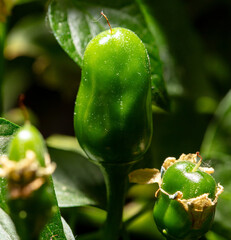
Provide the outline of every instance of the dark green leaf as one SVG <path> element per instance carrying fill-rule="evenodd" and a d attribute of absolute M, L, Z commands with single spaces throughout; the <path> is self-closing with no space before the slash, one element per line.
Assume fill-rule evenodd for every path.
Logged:
<path fill-rule="evenodd" d="M 0 119 L 0 156 L 4 154 L 6 154 L 7 150 L 7 146 L 13 135 L 17 130 L 20 127 L 12 123 L 5 119 L 1 118 Z"/>
<path fill-rule="evenodd" d="M 71 240 L 75 239 L 71 230 L 67 224 L 62 218 L 60 214 L 60 213 L 59 209 L 58 211 L 53 217 L 49 223 L 45 226 L 40 236 L 40 240 L 46 240 L 51 239 L 52 235 L 53 236 L 52 240 L 60 239 L 67 240 Z"/>
<path fill-rule="evenodd" d="M 221 235 L 226 237 L 230 236 L 231 232 L 230 226 L 231 218 L 231 180 L 230 176 L 231 168 L 231 111 L 231 92 L 230 90 L 222 101 L 219 106 L 212 121 L 208 127 L 202 145 L 201 149 L 201 153 L 205 156 L 206 159 L 211 159 L 210 163 L 214 167 L 215 171 L 214 176 L 217 181 L 221 183 L 224 187 L 224 191 L 219 198 L 217 208 L 217 212 L 215 218 L 215 223 L 213 229 Z"/>
<path fill-rule="evenodd" d="M 5 119 L 1 118 L 0 119 L 0 156 L 7 153 L 7 148 L 8 144 L 12 137 L 19 127 Z M 4 178 L 0 178 L 0 208 L 1 208 L 5 211 L 7 211 L 6 198 L 7 189 L 6 188 L 6 181 Z"/>
<path fill-rule="evenodd" d="M 156 1 L 150 0 L 135 0 L 146 6 L 150 15 L 158 24 L 162 32 L 161 37 L 163 36 L 166 44 L 160 46 L 170 52 L 173 57 L 173 62 L 169 59 L 170 61 L 164 63 L 169 67 L 173 64 L 177 77 L 181 81 L 180 85 L 176 84 L 173 86 L 180 89 L 174 89 L 175 95 L 177 92 L 182 94 L 185 93 L 193 99 L 197 98 L 199 96 L 213 96 L 214 92 L 211 86 L 211 81 L 208 81 L 204 64 L 201 64 L 205 61 L 204 57 L 205 55 L 201 40 L 192 26 L 191 20 L 188 14 L 183 1 L 175 0 Z M 176 76 L 172 75 L 171 82 L 177 82 L 174 78 Z M 157 42 L 160 43 L 158 35 L 156 35 Z M 165 53 L 160 49 L 161 53 Z M 169 84 L 168 80 L 166 84 Z"/>
<path fill-rule="evenodd" d="M 109 18 L 112 27 L 118 27 L 118 26 L 127 28 L 135 32 L 143 41 L 148 51 L 150 57 L 152 78 L 152 96 L 153 104 L 164 109 L 169 109 L 169 103 L 163 79 L 162 65 L 159 56 L 158 47 L 156 43 L 154 35 L 148 29 L 144 18 L 137 4 L 131 1 L 125 6 L 118 8 L 113 8 L 113 2 L 110 6 L 108 2 L 105 6 L 102 2 L 102 5 L 85 1 L 53 0 L 49 7 L 49 15 L 50 24 L 56 38 L 61 46 L 78 65 L 82 66 L 82 62 L 85 49 L 90 40 L 99 33 L 109 28 L 105 19 L 99 19 L 102 9 Z"/>
<path fill-rule="evenodd" d="M 57 168 L 53 176 L 54 180 L 55 189 L 57 196 L 58 202 L 60 207 L 69 207 L 89 205 L 98 205 L 102 207 L 105 206 L 106 196 L 104 182 L 103 177 L 99 169 L 96 165 L 92 163 L 85 157 L 77 152 L 71 151 L 56 148 L 49 148 L 49 152 L 52 160 L 56 162 Z"/>

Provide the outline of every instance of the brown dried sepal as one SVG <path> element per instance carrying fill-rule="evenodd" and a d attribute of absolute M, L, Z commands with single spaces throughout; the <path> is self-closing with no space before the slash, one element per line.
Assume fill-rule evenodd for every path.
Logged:
<path fill-rule="evenodd" d="M 141 169 L 135 170 L 129 174 L 129 182 L 133 183 L 144 184 L 149 184 L 158 183 L 160 186 L 161 182 L 161 175 L 159 170 L 154 168 L 153 169 L 149 169 L 148 168 L 144 169 Z"/>
<path fill-rule="evenodd" d="M 189 153 L 191 154 L 183 154 L 178 158 L 180 159 L 173 158 L 175 157 L 170 157 L 166 158 L 166 159 L 163 164 L 162 166 L 165 170 L 165 171 L 172 165 L 177 162 L 182 161 L 189 161 L 195 164 L 197 164 L 197 154 L 193 154 Z M 210 174 L 214 173 L 214 169 L 210 167 L 211 168 L 207 167 L 199 167 L 200 170 L 205 172 L 209 174 Z"/>
<path fill-rule="evenodd" d="M 14 199 L 21 198 L 26 198 L 30 196 L 33 192 L 41 187 L 47 180 L 49 175 L 50 175 L 54 172 L 56 165 L 50 161 L 49 155 L 45 155 L 46 163 L 46 167 L 41 167 L 33 151 L 27 151 L 25 159 L 22 159 L 18 162 L 10 160 L 5 156 L 0 157 L 0 166 L 1 164 L 0 173 L 0 177 L 5 177 L 8 181 L 8 186 L 9 190 L 10 198 Z"/>
<path fill-rule="evenodd" d="M 131 183 L 144 184 L 149 184 L 158 183 L 159 187 L 159 189 L 156 191 L 155 196 L 157 196 L 159 192 L 162 189 L 160 189 L 162 183 L 161 172 L 157 169 L 153 168 L 153 169 L 144 168 L 146 169 L 141 169 L 135 170 L 129 174 L 129 182 Z M 197 158 L 199 155 L 199 153 L 194 154 L 191 153 L 187 154 L 181 154 L 181 155 L 178 160 L 174 157 L 170 157 L 166 158 L 161 168 L 165 171 L 171 166 L 177 162 L 182 161 L 189 161 L 195 164 L 197 164 L 198 163 Z M 213 168 L 205 167 L 199 167 L 200 170 L 210 174 L 214 173 L 214 169 Z"/>
<path fill-rule="evenodd" d="M 223 192 L 224 188 L 219 184 L 218 183 L 215 199 L 213 200 L 208 197 L 209 193 L 206 193 L 195 198 L 187 199 L 182 199 L 183 194 L 179 191 L 178 191 L 174 194 L 171 195 L 167 193 L 167 192 L 160 188 L 159 192 L 160 191 L 165 194 L 168 195 L 171 200 L 175 200 L 179 202 L 183 207 L 187 213 L 188 213 L 192 223 L 192 228 L 195 229 L 200 229 L 202 225 L 208 217 L 209 216 L 215 211 L 215 209 L 219 195 Z"/>

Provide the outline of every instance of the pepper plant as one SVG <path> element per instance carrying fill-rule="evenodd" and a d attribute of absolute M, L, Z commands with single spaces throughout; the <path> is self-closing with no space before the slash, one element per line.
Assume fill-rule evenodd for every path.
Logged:
<path fill-rule="evenodd" d="M 2 0 L 0 5 L 0 113 L 4 118 L 0 118 L 0 156 L 1 160 L 0 203 L 0 239 L 55 239 L 110 240 L 192 239 L 224 240 L 230 238 L 230 160 L 229 130 L 230 93 L 221 101 L 225 91 L 229 90 L 229 62 L 216 47 L 217 54 L 209 49 L 214 44 L 206 45 L 208 52 L 203 51 L 203 43 L 193 29 L 198 28 L 195 18 L 193 28 L 190 22 L 197 14 L 188 16 L 184 6 L 190 8 L 191 4 L 176 0 L 159 1 L 137 0 L 114 1 L 98 0 L 47 0 L 8 1 Z M 23 91 L 26 97 L 25 103 L 28 107 L 30 124 L 17 108 L 17 98 Z M 182 155 L 179 160 L 169 158 L 163 163 L 166 157 L 179 155 L 183 152 L 195 152 L 199 150 L 204 159 L 202 164 L 199 154 Z M 207 9 L 205 4 L 190 3 L 198 10 L 197 17 Z M 25 131 L 34 136 L 26 140 L 20 134 Z M 38 130 L 42 132 L 46 139 L 46 144 Z M 132 183 L 151 183 L 146 186 Z M 206 30 L 206 35 L 210 28 L 201 24 Z M 134 173 L 136 179 L 129 182 Z M 228 53 L 229 45 L 224 43 Z M 223 37 L 220 33 L 215 36 Z"/>

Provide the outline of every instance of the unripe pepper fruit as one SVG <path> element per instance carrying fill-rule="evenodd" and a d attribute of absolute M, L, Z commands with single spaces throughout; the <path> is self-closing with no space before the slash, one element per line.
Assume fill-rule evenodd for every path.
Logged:
<path fill-rule="evenodd" d="M 54 209 L 55 202 L 50 180 L 48 176 L 36 176 L 36 172 L 40 167 L 44 169 L 46 168 L 45 157 L 46 159 L 47 151 L 43 137 L 37 129 L 27 121 L 15 134 L 8 147 L 8 159 L 17 162 L 15 166 L 15 172 L 19 179 L 14 178 L 14 174 L 8 176 L 8 185 L 9 195 L 8 204 L 10 212 L 10 216 L 14 223 L 19 237 L 24 240 L 38 240 L 40 232 L 44 226 L 54 213 L 55 207 Z M 25 168 L 21 171 L 17 169 L 20 161 L 25 161 L 28 157 L 28 152 L 33 153 L 35 163 L 38 163 L 38 169 L 30 170 Z M 36 187 L 36 182 L 42 181 L 41 186 Z M 24 190 L 28 187 L 28 195 Z M 30 167 L 29 163 L 28 161 L 28 167 Z M 35 188 L 33 191 L 33 185 Z"/>
<path fill-rule="evenodd" d="M 39 131 L 31 124 L 27 121 L 24 126 L 20 128 L 12 140 L 8 148 L 8 155 L 9 159 L 16 161 L 20 161 L 20 160 L 25 158 L 26 157 L 26 153 L 28 150 L 32 150 L 35 154 L 37 159 L 39 162 L 40 166 L 44 167 L 45 165 L 45 155 L 47 151 L 45 145 L 43 138 Z"/>
<path fill-rule="evenodd" d="M 144 45 L 137 35 L 130 30 L 118 27 L 102 32 L 90 41 L 84 53 L 81 82 L 76 101 L 74 115 L 74 125 L 77 138 L 81 146 L 91 160 L 99 165 L 103 173 L 107 188 L 107 209 L 108 213 L 104 228 L 102 235 L 102 240 L 118 240 L 120 235 L 122 226 L 122 215 L 128 175 L 131 167 L 136 161 L 141 159 L 146 152 L 150 144 L 152 135 L 151 83 L 150 64 L 148 55 Z M 107 20 L 110 27 L 108 19 L 103 13 L 101 13 Z"/>
<path fill-rule="evenodd" d="M 137 35 L 128 29 L 120 28 L 113 28 L 113 29 L 102 32 L 93 39 L 89 43 L 84 54 L 83 63 L 82 76 L 75 106 L 74 118 L 75 132 L 81 146 L 89 158 L 98 162 L 117 163 L 122 163 L 131 162 L 141 158 L 147 150 L 149 146 L 152 134 L 151 88 L 149 57 L 144 45 Z"/>
<path fill-rule="evenodd" d="M 181 199 L 190 199 L 198 197 L 208 192 L 208 196 L 212 202 L 215 198 L 217 187 L 214 178 L 209 174 L 199 169 L 195 169 L 195 164 L 189 161 L 180 161 L 175 163 L 167 169 L 163 176 L 161 187 L 163 191 L 159 191 L 158 197 L 153 210 L 154 219 L 159 230 L 168 239 L 197 239 L 205 234 L 211 226 L 215 211 L 215 207 L 205 215 L 205 218 L 197 219 L 195 216 L 193 220 L 191 214 L 185 210 L 182 204 L 172 197 L 179 190 L 182 194 Z"/>

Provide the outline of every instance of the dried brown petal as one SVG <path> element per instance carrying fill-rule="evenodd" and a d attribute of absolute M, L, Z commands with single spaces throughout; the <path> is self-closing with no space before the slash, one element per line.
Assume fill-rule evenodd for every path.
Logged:
<path fill-rule="evenodd" d="M 161 181 L 161 175 L 158 169 L 152 168 L 154 169 L 150 169 L 146 168 L 147 169 L 139 169 L 134 171 L 129 174 L 129 180 L 131 183 L 146 184 L 158 183 L 158 185 Z"/>
<path fill-rule="evenodd" d="M 187 154 L 182 154 L 178 160 L 179 161 L 189 161 L 196 164 L 197 162 L 197 154 L 193 154 L 189 153 L 190 154 L 185 155 Z"/>
<path fill-rule="evenodd" d="M 56 167 L 55 163 L 51 163 L 48 155 L 44 157 L 46 157 L 46 167 L 42 167 L 40 166 L 35 154 L 33 151 L 27 151 L 25 159 L 22 159 L 18 162 L 10 160 L 5 156 L 0 157 L 0 166 L 1 164 L 0 172 L 0 176 L 7 178 L 8 182 L 10 196 L 13 198 L 20 198 L 18 197 L 24 198 L 28 197 L 31 193 L 39 188 L 47 181 L 47 177 L 53 173 Z"/>
<path fill-rule="evenodd" d="M 169 158 L 166 158 L 162 166 L 162 167 L 166 170 L 177 161 L 176 158 L 172 157 L 167 157 Z"/>
<path fill-rule="evenodd" d="M 213 174 L 214 173 L 214 169 L 211 167 L 199 167 L 200 170 L 205 172 L 209 174 Z"/>
<path fill-rule="evenodd" d="M 209 216 L 215 211 L 215 209 L 219 195 L 222 193 L 224 188 L 219 184 L 218 183 L 215 199 L 213 200 L 208 197 L 210 195 L 207 193 L 203 194 L 195 198 L 187 199 L 182 199 L 183 194 L 179 191 L 178 191 L 174 194 L 169 194 L 164 190 L 160 188 L 159 191 L 160 191 L 168 196 L 170 200 L 175 200 L 182 204 L 182 205 L 185 210 L 189 215 L 192 223 L 193 223 L 192 228 L 195 229 L 200 229 L 202 224 L 203 224 L 208 217 Z"/>

